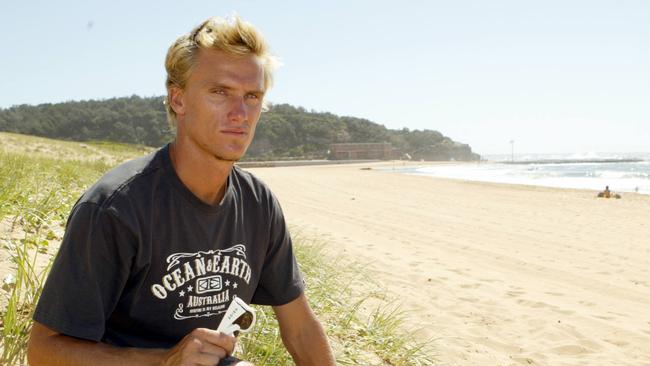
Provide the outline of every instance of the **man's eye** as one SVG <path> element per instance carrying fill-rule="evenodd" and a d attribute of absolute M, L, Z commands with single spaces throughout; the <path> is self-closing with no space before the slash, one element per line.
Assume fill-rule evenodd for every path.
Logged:
<path fill-rule="evenodd" d="M 226 90 L 222 89 L 215 89 L 211 92 L 214 94 L 221 95 L 227 95 L 227 94 Z"/>
<path fill-rule="evenodd" d="M 245 103 L 250 106 L 257 106 L 261 104 L 261 96 L 256 94 L 246 94 L 245 97 Z"/>

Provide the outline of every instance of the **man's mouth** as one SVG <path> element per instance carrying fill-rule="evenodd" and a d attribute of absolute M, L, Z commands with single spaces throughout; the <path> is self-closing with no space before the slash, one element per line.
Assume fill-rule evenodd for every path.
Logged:
<path fill-rule="evenodd" d="M 239 128 L 226 128 L 228 129 L 224 129 L 220 130 L 220 132 L 227 135 L 244 137 L 243 136 L 248 136 L 248 131 L 247 129 Z"/>

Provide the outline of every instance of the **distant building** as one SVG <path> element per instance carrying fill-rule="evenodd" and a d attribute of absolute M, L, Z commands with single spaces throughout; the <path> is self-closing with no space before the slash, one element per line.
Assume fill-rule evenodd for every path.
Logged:
<path fill-rule="evenodd" d="M 390 160 L 393 156 L 393 148 L 391 143 L 336 143 L 330 145 L 330 159 L 333 160 L 369 159 L 374 160 Z"/>

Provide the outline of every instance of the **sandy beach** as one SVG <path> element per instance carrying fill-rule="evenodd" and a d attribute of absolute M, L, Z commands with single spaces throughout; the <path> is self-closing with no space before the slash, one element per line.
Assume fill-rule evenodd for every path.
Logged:
<path fill-rule="evenodd" d="M 440 365 L 650 365 L 650 196 L 626 193 L 621 200 L 596 199 L 594 191 L 544 188 L 469 182 L 402 175 L 377 170 L 380 164 L 261 168 L 248 169 L 268 183 L 281 202 L 288 222 L 308 234 L 323 238 L 331 251 L 367 265 L 373 276 L 388 291 L 387 296 L 400 300 L 409 311 L 410 325 L 421 328 L 419 336 L 434 339 Z"/>

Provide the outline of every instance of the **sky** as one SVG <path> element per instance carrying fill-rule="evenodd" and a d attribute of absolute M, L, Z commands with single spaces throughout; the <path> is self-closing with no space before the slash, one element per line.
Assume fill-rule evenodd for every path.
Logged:
<path fill-rule="evenodd" d="M 404 1 L 363 0 L 295 1 L 80 1 L 3 1 L 0 17 L 0 109 L 21 104 L 55 103 L 72 100 L 103 99 L 130 95 L 155 96 L 164 94 L 164 57 L 171 42 L 208 17 L 238 14 L 260 29 L 283 65 L 275 75 L 276 84 L 266 97 L 273 103 L 286 103 L 312 110 L 368 119 L 394 129 L 432 129 L 472 147 L 478 154 L 509 154 L 513 146 L 515 153 L 566 153 L 650 152 L 650 1 L 549 0 L 539 1 L 506 0 Z"/>

